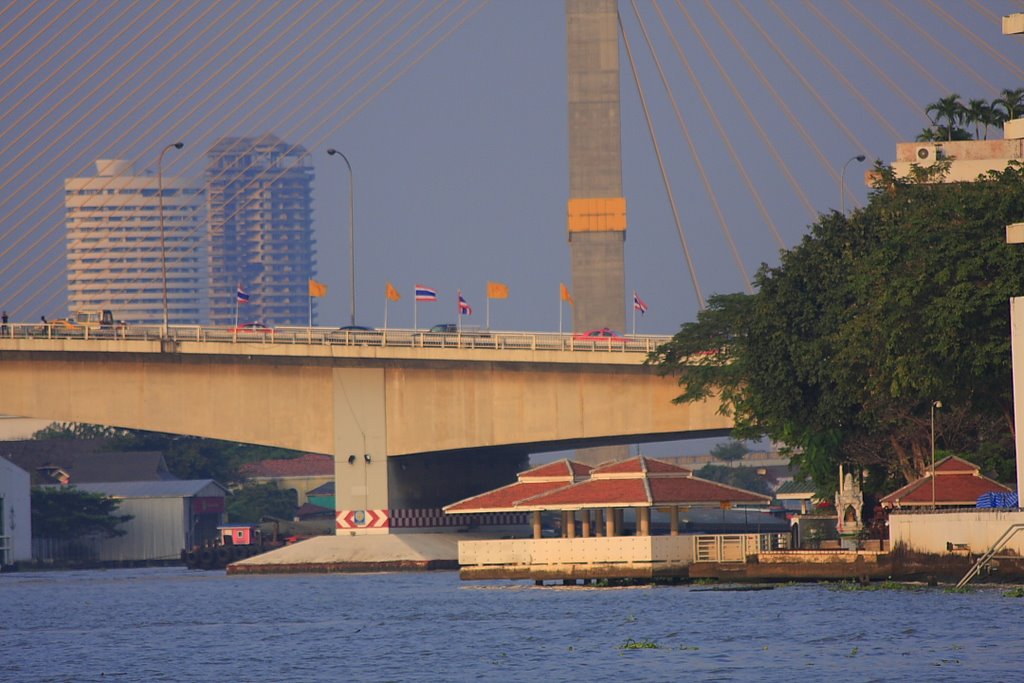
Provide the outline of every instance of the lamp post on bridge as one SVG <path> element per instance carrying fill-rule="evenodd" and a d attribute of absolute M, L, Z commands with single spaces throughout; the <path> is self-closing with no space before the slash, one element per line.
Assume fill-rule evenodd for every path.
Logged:
<path fill-rule="evenodd" d="M 340 156 L 347 166 L 349 173 L 349 245 L 350 267 L 350 325 L 355 325 L 356 316 L 355 311 L 355 267 L 354 244 L 354 178 L 351 165 L 349 161 L 345 155 L 336 149 L 331 148 L 327 150 L 328 155 L 335 155 Z"/>
<path fill-rule="evenodd" d="M 842 168 L 840 181 L 841 209 L 842 214 L 845 218 L 846 213 L 845 204 L 845 174 L 848 164 L 852 161 L 863 162 L 867 157 L 863 154 L 859 154 L 852 157 L 845 162 Z"/>
<path fill-rule="evenodd" d="M 167 338 L 169 325 L 168 304 L 167 272 L 165 238 L 164 219 L 163 184 L 162 166 L 164 154 L 171 148 L 182 149 L 184 145 L 181 141 L 169 144 L 162 149 L 158 158 L 158 201 L 162 283 L 162 307 L 163 321 L 161 333 L 161 338 Z"/>
<path fill-rule="evenodd" d="M 936 506 L 935 453 L 935 411 L 942 408 L 942 402 L 936 400 L 931 403 L 931 418 L 930 422 L 931 426 L 931 486 L 932 510 L 934 511 Z"/>

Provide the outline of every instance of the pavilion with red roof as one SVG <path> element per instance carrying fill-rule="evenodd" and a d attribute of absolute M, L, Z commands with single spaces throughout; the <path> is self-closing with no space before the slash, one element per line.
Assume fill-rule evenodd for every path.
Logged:
<path fill-rule="evenodd" d="M 609 536 L 621 535 L 623 527 L 623 512 L 630 507 L 637 513 L 637 536 L 650 536 L 650 508 L 669 508 L 672 536 L 679 533 L 679 510 L 694 507 L 728 508 L 739 504 L 768 505 L 770 497 L 694 476 L 691 470 L 643 455 L 610 463 L 592 469 L 580 463 L 564 460 L 521 473 L 516 483 L 446 506 L 445 513 L 528 511 L 534 512 L 534 538 L 540 538 L 540 515 L 542 511 L 561 511 L 563 536 L 573 538 L 576 534 L 576 512 L 582 512 L 582 536 Z"/>
<path fill-rule="evenodd" d="M 978 466 L 956 456 L 948 456 L 935 464 L 933 479 L 931 472 L 882 498 L 880 502 L 883 507 L 889 509 L 945 507 L 975 507 L 979 497 L 987 493 L 1011 493 L 1011 489 L 981 474 Z"/>
<path fill-rule="evenodd" d="M 445 507 L 444 511 L 448 514 L 467 514 L 523 511 L 515 505 L 524 500 L 570 486 L 585 479 L 590 473 L 593 467 L 566 458 L 519 473 L 516 482 L 485 493 L 462 500 Z M 534 516 L 534 536 L 540 538 L 540 515 L 538 511 Z"/>

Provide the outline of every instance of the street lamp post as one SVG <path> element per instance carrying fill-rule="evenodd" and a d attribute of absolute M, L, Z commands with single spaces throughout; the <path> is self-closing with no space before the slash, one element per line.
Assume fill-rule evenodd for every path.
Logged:
<path fill-rule="evenodd" d="M 847 160 L 842 167 L 840 183 L 841 205 L 841 211 L 844 217 L 846 215 L 845 204 L 845 174 L 847 165 L 852 161 L 863 162 L 867 157 L 863 154 L 858 154 Z"/>
<path fill-rule="evenodd" d="M 161 151 L 158 158 L 158 192 L 159 224 L 162 282 L 162 311 L 163 315 L 162 338 L 166 338 L 168 334 L 169 321 L 168 310 L 167 273 L 164 221 L 162 166 L 164 154 L 171 148 L 180 150 L 183 146 L 184 142 L 176 142 L 167 145 Z"/>
<path fill-rule="evenodd" d="M 932 509 L 934 510 L 936 506 L 935 455 L 935 413 L 936 409 L 941 409 L 942 405 L 941 401 L 933 401 L 931 405 L 931 477 Z"/>
<path fill-rule="evenodd" d="M 327 150 L 328 155 L 338 155 L 344 160 L 349 172 L 349 245 L 350 267 L 350 325 L 355 325 L 356 316 L 355 301 L 355 267 L 354 244 L 354 178 L 351 165 L 345 155 L 336 149 L 331 148 Z"/>

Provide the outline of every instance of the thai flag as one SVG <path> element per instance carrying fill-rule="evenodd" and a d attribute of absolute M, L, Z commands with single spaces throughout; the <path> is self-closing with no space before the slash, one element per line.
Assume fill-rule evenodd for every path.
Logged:
<path fill-rule="evenodd" d="M 237 287 L 237 292 L 236 294 L 238 303 L 248 303 L 250 299 L 250 295 L 243 290 L 240 284 Z"/>
<path fill-rule="evenodd" d="M 435 289 L 416 284 L 415 287 L 415 301 L 437 301 L 437 294 Z"/>
<path fill-rule="evenodd" d="M 633 305 L 634 309 L 639 311 L 643 315 L 648 310 L 648 306 L 638 295 L 635 290 L 633 293 L 634 300 Z"/>
<path fill-rule="evenodd" d="M 468 303 L 463 296 L 460 291 L 458 294 L 458 298 L 459 312 L 462 315 L 472 315 L 472 307 Z"/>

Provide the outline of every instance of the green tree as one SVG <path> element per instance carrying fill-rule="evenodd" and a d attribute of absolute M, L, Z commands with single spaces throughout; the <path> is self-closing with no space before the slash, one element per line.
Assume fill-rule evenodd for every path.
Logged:
<path fill-rule="evenodd" d="M 954 131 L 965 118 L 966 109 L 960 101 L 960 96 L 954 93 L 926 106 L 926 113 L 939 128 L 946 130 L 946 139 L 951 142 L 954 138 Z M 942 120 L 946 120 L 946 126 L 941 125 Z"/>
<path fill-rule="evenodd" d="M 761 494 L 771 496 L 773 492 L 770 486 L 764 478 L 760 476 L 754 468 L 748 467 L 733 467 L 707 464 L 695 473 L 698 477 Z"/>
<path fill-rule="evenodd" d="M 765 435 L 784 445 L 794 462 L 826 493 L 834 488 L 838 463 L 872 469 L 868 487 L 893 483 L 925 473 L 930 457 L 929 407 L 934 399 L 944 402 L 936 433 L 944 450 L 971 454 L 987 443 L 987 450 L 1010 458 L 1012 415 L 1008 299 L 1021 293 L 1020 273 L 1024 271 L 1024 250 L 1005 245 L 1005 226 L 1024 217 L 1024 172 L 1018 163 L 973 183 L 919 183 L 897 178 L 889 167 L 877 167 L 879 180 L 866 208 L 847 218 L 835 212 L 821 216 L 801 243 L 783 254 L 777 268 L 762 267 L 756 278 L 757 294 L 715 295 L 693 323 L 688 323 L 649 359 L 665 373 L 678 375 L 683 390 L 679 402 L 719 395 L 724 413 L 734 416 L 736 438 L 752 439 Z"/>
<path fill-rule="evenodd" d="M 982 139 L 981 134 L 981 127 L 984 126 L 985 136 L 987 140 L 988 130 L 989 126 L 993 124 L 994 119 L 992 106 L 983 99 L 970 99 L 964 110 L 964 121 L 969 125 L 973 125 L 974 129 L 974 139 L 978 140 Z"/>
<path fill-rule="evenodd" d="M 116 515 L 120 504 L 118 500 L 98 494 L 84 492 L 72 487 L 62 488 L 34 488 L 31 493 L 32 532 L 35 537 L 70 540 L 97 533 L 110 538 L 126 534 L 118 526 L 132 519 L 132 515 Z"/>
<path fill-rule="evenodd" d="M 287 520 L 291 520 L 294 516 L 297 504 L 294 491 L 285 491 L 272 483 L 264 484 L 250 484 L 234 490 L 228 500 L 227 511 L 230 520 L 237 523 L 244 522 L 258 523 L 266 517 Z"/>
<path fill-rule="evenodd" d="M 1000 97 L 993 101 L 993 106 L 1000 109 L 1005 116 L 1005 120 L 1012 120 L 1019 117 L 1024 114 L 1024 87 L 1017 89 L 1003 89 Z"/>
<path fill-rule="evenodd" d="M 730 462 L 742 459 L 746 454 L 750 452 L 743 442 L 731 440 L 727 442 L 716 444 L 710 451 L 710 455 L 719 461 Z"/>
<path fill-rule="evenodd" d="M 183 479 L 213 479 L 224 484 L 233 484 L 243 480 L 239 470 L 244 464 L 270 458 L 287 459 L 301 456 L 301 452 L 291 450 L 188 436 L 138 430 L 131 430 L 80 423 L 54 423 L 32 435 L 34 439 L 107 439 L 110 450 L 131 451 L 159 451 L 163 454 L 169 470 L 176 476 Z"/>
<path fill-rule="evenodd" d="M 65 423 L 55 422 L 32 434 L 32 440 L 70 439 L 112 439 L 126 434 L 125 430 L 99 425 L 80 423 Z"/>

